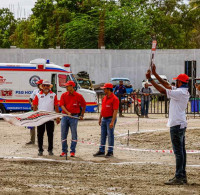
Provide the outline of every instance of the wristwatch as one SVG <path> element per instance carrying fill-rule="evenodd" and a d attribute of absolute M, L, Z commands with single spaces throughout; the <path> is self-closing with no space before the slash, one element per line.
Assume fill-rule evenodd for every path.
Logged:
<path fill-rule="evenodd" d="M 149 83 L 150 82 L 154 80 L 151 78 L 148 79 Z"/>

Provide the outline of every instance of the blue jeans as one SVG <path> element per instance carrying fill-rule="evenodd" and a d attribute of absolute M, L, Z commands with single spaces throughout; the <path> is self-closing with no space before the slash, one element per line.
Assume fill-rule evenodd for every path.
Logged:
<path fill-rule="evenodd" d="M 103 118 L 102 117 L 101 130 L 101 140 L 100 151 L 104 153 L 105 151 L 106 140 L 108 136 L 108 152 L 113 152 L 114 142 L 114 129 L 116 122 L 116 121 L 115 119 L 114 126 L 111 130 L 109 127 L 110 124 L 112 120 L 112 118 L 107 119 Z"/>
<path fill-rule="evenodd" d="M 186 157 L 185 140 L 185 134 L 186 128 L 180 129 L 180 125 L 178 125 L 176 126 L 170 127 L 171 143 L 172 141 L 173 150 L 175 155 L 176 161 L 176 171 L 175 176 L 178 178 L 185 178 L 186 176 L 186 169 L 185 171 L 186 165 Z"/>
<path fill-rule="evenodd" d="M 61 132 L 62 148 L 62 152 L 63 152 L 67 153 L 68 151 L 67 138 L 69 130 L 69 126 L 71 130 L 72 139 L 71 144 L 71 149 L 70 147 L 71 151 L 69 152 L 74 152 L 75 154 L 75 150 L 77 143 L 77 131 L 78 119 L 67 117 L 69 116 L 64 116 L 63 118 L 62 116 L 61 125 Z M 78 115 L 75 115 L 75 117 L 78 117 Z"/>
<path fill-rule="evenodd" d="M 149 104 L 149 100 L 142 100 L 141 103 L 141 115 L 143 115 L 147 116 L 148 114 Z"/>

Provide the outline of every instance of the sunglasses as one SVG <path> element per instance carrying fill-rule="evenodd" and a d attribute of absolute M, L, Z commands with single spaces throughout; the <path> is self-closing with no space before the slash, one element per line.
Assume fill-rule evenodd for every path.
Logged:
<path fill-rule="evenodd" d="M 43 84 L 44 87 L 49 87 L 51 85 Z"/>

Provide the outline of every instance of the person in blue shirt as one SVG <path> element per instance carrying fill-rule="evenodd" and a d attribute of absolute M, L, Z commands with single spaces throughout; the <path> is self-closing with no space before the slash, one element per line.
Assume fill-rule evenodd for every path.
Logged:
<path fill-rule="evenodd" d="M 120 101 L 119 110 L 120 114 L 119 115 L 120 117 L 124 117 L 122 114 L 122 107 L 121 100 L 124 99 L 124 95 L 128 92 L 126 92 L 126 88 L 123 84 L 123 82 L 121 79 L 119 82 L 119 85 L 116 86 L 114 90 L 114 94 L 118 97 Z"/>
<path fill-rule="evenodd" d="M 119 82 L 119 85 L 116 86 L 114 90 L 114 94 L 118 97 L 120 96 L 118 95 L 124 96 L 125 93 L 126 95 L 126 88 L 123 84 L 123 82 L 121 79 Z"/>

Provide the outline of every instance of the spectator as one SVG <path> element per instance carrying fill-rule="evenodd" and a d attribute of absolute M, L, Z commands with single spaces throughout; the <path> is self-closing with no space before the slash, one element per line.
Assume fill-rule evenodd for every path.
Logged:
<path fill-rule="evenodd" d="M 58 113 L 59 113 L 59 109 L 58 105 L 57 96 L 55 93 L 50 90 L 51 89 L 53 85 L 48 81 L 43 81 L 42 86 L 42 91 L 38 94 L 35 97 L 34 102 L 33 100 L 34 111 L 40 110 L 45 111 L 54 111 L 54 110 Z M 42 156 L 43 154 L 43 139 L 45 130 L 46 128 L 48 139 L 48 149 L 49 155 L 53 155 L 53 141 L 54 125 L 54 121 L 49 121 L 37 127 L 38 146 L 39 150 L 38 156 Z M 56 121 L 58 125 L 60 121 L 60 118 L 57 118 Z"/>
<path fill-rule="evenodd" d="M 36 95 L 42 90 L 41 87 L 43 80 L 40 80 L 36 82 L 37 86 L 37 89 L 34 90 L 30 97 L 29 102 L 31 104 L 31 108 L 33 111 L 33 101 Z M 30 140 L 27 144 L 26 142 L 27 145 L 31 144 L 35 144 L 35 127 L 28 127 L 30 130 Z"/>
<path fill-rule="evenodd" d="M 199 83 L 195 83 L 196 92 L 196 96 L 197 94 L 200 98 L 200 84 Z"/>
<path fill-rule="evenodd" d="M 67 157 L 68 147 L 67 143 L 67 139 L 69 128 L 70 126 L 71 131 L 71 135 L 72 135 L 70 156 L 73 157 L 75 156 L 77 141 L 77 131 L 78 121 L 78 117 L 80 113 L 81 112 L 80 118 L 81 120 L 83 119 L 86 107 L 86 103 L 82 95 L 76 92 L 74 88 L 76 86 L 74 82 L 73 81 L 69 81 L 65 84 L 68 92 L 63 93 L 60 100 L 60 105 L 62 109 L 62 112 L 68 115 L 70 115 L 62 117 L 61 124 L 61 130 L 62 148 L 62 152 L 59 157 Z M 80 109 L 80 107 L 82 107 L 82 112 Z M 75 118 L 71 117 L 70 116 L 74 116 L 74 117 Z"/>
<path fill-rule="evenodd" d="M 150 89 L 147 81 L 144 86 L 141 90 L 140 92 L 141 96 L 141 118 L 144 118 L 144 116 L 147 118 L 149 118 L 148 115 L 149 104 L 150 100 L 150 96 L 152 92 L 151 87 Z"/>
<path fill-rule="evenodd" d="M 120 104 L 119 108 L 120 106 L 119 110 L 120 114 L 119 115 L 120 117 L 124 117 L 122 114 L 122 100 L 123 100 L 126 93 L 126 88 L 123 84 L 123 82 L 121 79 L 119 82 L 119 85 L 116 86 L 114 90 L 114 94 L 119 98 L 120 102 Z"/>

